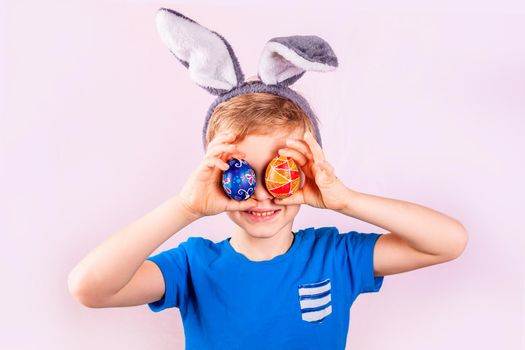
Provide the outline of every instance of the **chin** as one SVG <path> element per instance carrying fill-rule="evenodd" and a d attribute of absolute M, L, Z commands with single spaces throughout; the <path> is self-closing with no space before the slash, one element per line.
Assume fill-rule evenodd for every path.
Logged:
<path fill-rule="evenodd" d="M 288 226 L 291 231 L 293 220 L 299 210 L 299 206 L 289 205 L 291 206 L 283 206 L 271 215 L 261 216 L 254 215 L 247 211 L 228 212 L 229 217 L 233 221 L 249 235 L 254 238 L 269 238 L 274 236 L 280 232 Z"/>
<path fill-rule="evenodd" d="M 268 228 L 256 229 L 252 228 L 242 227 L 246 234 L 253 238 L 261 239 L 265 239 L 270 238 L 276 235 L 278 231 L 270 230 Z"/>
<path fill-rule="evenodd" d="M 247 212 L 237 212 L 238 216 L 240 219 L 237 223 L 246 233 L 252 237 L 257 238 L 269 238 L 274 236 L 286 225 L 286 221 L 284 218 L 284 209 L 280 209 L 273 214 L 266 217 L 257 217 Z"/>

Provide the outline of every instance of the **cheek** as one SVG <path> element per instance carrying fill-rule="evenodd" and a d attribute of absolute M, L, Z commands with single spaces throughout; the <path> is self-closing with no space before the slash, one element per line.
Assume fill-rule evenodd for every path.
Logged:
<path fill-rule="evenodd" d="M 286 215 L 289 217 L 294 217 L 298 213 L 300 209 L 300 205 L 295 204 L 293 205 L 287 205 L 286 208 Z"/>
<path fill-rule="evenodd" d="M 237 212 L 231 211 L 227 211 L 226 213 L 230 220 L 234 221 L 235 222 L 237 221 L 240 215 L 240 211 L 239 213 Z"/>

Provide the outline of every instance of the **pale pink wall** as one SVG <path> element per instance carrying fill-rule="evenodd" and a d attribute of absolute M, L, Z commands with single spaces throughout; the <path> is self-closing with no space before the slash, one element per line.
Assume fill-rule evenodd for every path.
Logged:
<path fill-rule="evenodd" d="M 238 5 L 196 2 L 102 1 L 18 1 L 0 2 L 0 99 L 1 193 L 0 209 L 2 294 L 1 349 L 180 349 L 185 342 L 178 309 L 153 314 L 145 305 L 133 308 L 89 309 L 78 305 L 67 292 L 67 275 L 74 265 L 108 236 L 174 195 L 202 156 L 200 134 L 203 116 L 214 97 L 190 81 L 186 70 L 160 42 L 153 20 L 157 7 L 170 6 L 225 36 L 231 43 L 247 76 L 255 74 L 262 45 L 273 36 L 314 33 L 329 41 L 339 58 L 340 68 L 331 74 L 307 73 L 294 87 L 308 98 L 321 119 L 326 154 L 347 186 L 359 191 L 416 202 L 460 219 L 471 235 L 466 252 L 454 262 L 387 277 L 380 293 L 360 296 L 354 305 L 348 341 L 352 349 L 519 349 L 523 341 L 524 251 L 523 207 L 525 170 L 523 163 L 525 100 L 524 5 L 508 2 L 448 1 L 310 2 Z M 295 227 L 328 225 L 370 232 L 385 230 L 333 213 L 303 207 Z M 167 250 L 194 234 L 221 241 L 233 227 L 224 214 L 195 223 L 160 247 Z"/>

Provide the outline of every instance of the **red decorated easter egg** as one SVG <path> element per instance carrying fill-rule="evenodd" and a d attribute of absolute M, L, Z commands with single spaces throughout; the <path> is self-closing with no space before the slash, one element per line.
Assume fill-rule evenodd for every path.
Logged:
<path fill-rule="evenodd" d="M 265 186 L 272 196 L 279 198 L 284 198 L 290 196 L 298 190 L 300 186 L 300 173 L 298 167 L 295 162 L 291 157 L 283 156 L 281 155 L 271 160 L 266 169 L 265 178 Z"/>

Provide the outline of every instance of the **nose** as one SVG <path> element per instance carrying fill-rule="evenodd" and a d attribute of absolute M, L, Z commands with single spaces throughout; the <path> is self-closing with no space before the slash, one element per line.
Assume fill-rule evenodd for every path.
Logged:
<path fill-rule="evenodd" d="M 273 196 L 269 193 L 265 186 L 264 179 L 264 172 L 258 172 L 256 176 L 256 184 L 253 196 L 257 201 L 273 200 Z"/>

